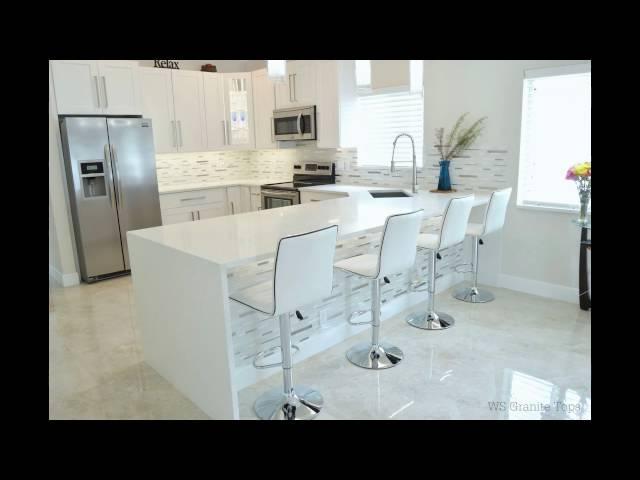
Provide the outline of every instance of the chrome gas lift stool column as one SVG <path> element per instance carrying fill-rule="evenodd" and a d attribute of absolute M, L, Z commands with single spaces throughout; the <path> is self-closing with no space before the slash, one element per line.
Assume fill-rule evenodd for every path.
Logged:
<path fill-rule="evenodd" d="M 463 242 L 468 221 L 474 200 L 474 194 L 464 197 L 454 198 L 450 200 L 445 211 L 440 231 L 436 234 L 427 233 L 419 235 L 417 244 L 418 248 L 429 250 L 431 257 L 431 268 L 428 289 L 429 294 L 427 311 L 411 313 L 406 319 L 411 326 L 428 330 L 440 330 L 448 328 L 454 325 L 455 321 L 453 317 L 445 313 L 435 311 L 435 298 L 436 262 L 440 256 L 439 251 L 449 247 Z"/>
<path fill-rule="evenodd" d="M 492 232 L 502 229 L 505 221 L 507 207 L 512 190 L 512 187 L 492 192 L 492 194 L 485 212 L 483 224 L 469 223 L 467 228 L 466 235 L 472 236 L 473 240 L 472 265 L 473 281 L 473 286 L 460 288 L 453 292 L 453 297 L 460 300 L 471 303 L 484 303 L 492 301 L 495 297 L 490 291 L 483 289 L 479 289 L 477 285 L 478 265 L 478 246 L 483 244 L 481 237 Z"/>
<path fill-rule="evenodd" d="M 261 395 L 255 403 L 254 410 L 259 418 L 265 420 L 294 420 L 313 419 L 323 407 L 323 396 L 317 391 L 302 385 L 294 387 L 292 373 L 290 316 L 294 312 L 301 317 L 297 309 L 321 300 L 331 295 L 333 280 L 333 266 L 338 227 L 334 225 L 316 231 L 285 237 L 279 240 L 275 261 L 272 288 L 266 289 L 261 285 L 245 289 L 229 297 L 232 299 L 262 313 L 279 317 L 280 331 L 280 347 L 282 354 L 282 362 L 268 366 L 282 366 L 284 387 L 271 390 Z M 260 358 L 267 352 L 261 352 L 255 358 Z"/>
<path fill-rule="evenodd" d="M 380 248 L 378 254 L 365 254 L 345 259 L 335 263 L 336 268 L 370 280 L 371 284 L 371 313 L 372 337 L 371 342 L 361 342 L 347 351 L 346 356 L 350 362 L 360 367 L 370 369 L 385 369 L 393 367 L 403 359 L 404 354 L 398 347 L 379 340 L 381 308 L 380 284 L 386 276 L 395 274 L 410 269 L 415 263 L 417 239 L 421 225 L 423 209 L 416 211 L 388 216 L 385 222 Z"/>

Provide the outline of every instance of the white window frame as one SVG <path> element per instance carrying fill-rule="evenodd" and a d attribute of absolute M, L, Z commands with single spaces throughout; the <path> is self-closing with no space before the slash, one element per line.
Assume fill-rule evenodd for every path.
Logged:
<path fill-rule="evenodd" d="M 552 204 L 548 202 L 533 203 L 530 201 L 525 202 L 523 196 L 525 182 L 524 177 L 524 172 L 526 159 L 524 157 L 524 130 L 525 120 L 527 113 L 527 79 L 541 77 L 556 76 L 591 72 L 591 63 L 583 63 L 554 67 L 538 68 L 525 70 L 524 74 L 522 90 L 522 103 L 520 133 L 520 143 L 518 173 L 518 187 L 517 192 L 516 207 L 521 209 L 530 210 L 575 214 L 580 208 L 576 192 L 576 204 L 571 206 L 567 205 Z M 589 204 L 588 213 L 591 214 L 591 204 Z"/>

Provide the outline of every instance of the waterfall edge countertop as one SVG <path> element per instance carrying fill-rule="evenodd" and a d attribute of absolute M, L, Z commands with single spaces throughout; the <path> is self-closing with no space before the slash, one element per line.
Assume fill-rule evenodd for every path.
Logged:
<path fill-rule="evenodd" d="M 340 239 L 381 229 L 389 215 L 423 209 L 425 219 L 443 214 L 449 199 L 467 195 L 459 192 L 448 194 L 419 191 L 415 196 L 400 198 L 372 198 L 367 190 L 396 190 L 400 189 L 336 185 L 306 188 L 318 191 L 348 192 L 349 196 L 317 202 L 220 217 L 193 222 L 173 224 L 128 232 L 128 236 L 136 236 L 223 266 L 230 267 L 271 256 L 275 253 L 279 238 L 318 229 L 331 225 L 338 225 Z M 475 197 L 474 207 L 487 204 L 491 193 L 474 191 Z"/>

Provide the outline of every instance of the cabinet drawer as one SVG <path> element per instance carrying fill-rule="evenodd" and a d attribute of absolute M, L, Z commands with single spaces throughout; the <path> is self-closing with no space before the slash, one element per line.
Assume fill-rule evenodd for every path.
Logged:
<path fill-rule="evenodd" d="M 211 189 L 165 194 L 160 194 L 160 203 L 161 209 L 177 208 L 181 207 L 220 202 L 226 202 L 226 189 L 221 188 L 219 189 Z"/>

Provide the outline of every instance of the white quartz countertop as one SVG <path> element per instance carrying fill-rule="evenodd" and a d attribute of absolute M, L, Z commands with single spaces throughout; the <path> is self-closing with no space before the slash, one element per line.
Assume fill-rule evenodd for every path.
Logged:
<path fill-rule="evenodd" d="M 287 182 L 292 181 L 290 177 L 288 178 L 274 178 L 252 179 L 240 179 L 209 182 L 204 182 L 187 184 L 167 185 L 164 186 L 160 185 L 158 189 L 160 194 L 164 194 L 182 192 L 200 190 L 214 188 L 219 188 L 233 186 L 260 186 L 264 184 Z"/>
<path fill-rule="evenodd" d="M 339 239 L 381 229 L 388 215 L 423 209 L 425 218 L 443 215 L 448 199 L 467 195 L 459 193 L 444 194 L 422 191 L 412 197 L 400 198 L 372 198 L 365 190 L 383 190 L 375 187 L 364 187 L 353 195 L 317 202 L 220 217 L 192 222 L 180 223 L 133 231 L 128 233 L 204 259 L 221 265 L 232 266 L 272 256 L 276 251 L 278 240 L 285 236 L 306 232 L 336 224 L 339 228 Z M 474 206 L 485 205 L 489 199 L 489 192 L 477 192 Z M 331 185 L 335 188 L 347 188 L 348 186 Z"/>

